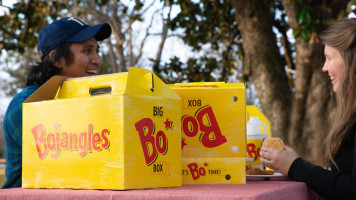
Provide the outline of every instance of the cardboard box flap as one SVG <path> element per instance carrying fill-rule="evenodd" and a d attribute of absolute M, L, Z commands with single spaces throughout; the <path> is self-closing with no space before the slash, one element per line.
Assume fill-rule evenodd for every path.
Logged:
<path fill-rule="evenodd" d="M 65 81 L 54 99 L 63 99 L 76 98 L 89 97 L 97 95 L 119 95 L 124 93 L 127 77 L 127 73 L 113 73 L 115 74 L 110 74 L 94 76 L 69 79 Z"/>
<path fill-rule="evenodd" d="M 24 103 L 36 102 L 39 101 L 50 100 L 54 99 L 57 93 L 59 87 L 63 84 L 64 80 L 68 79 L 68 77 L 66 76 L 54 76 L 47 81 L 37 90 L 30 96 L 28 97 Z"/>
<path fill-rule="evenodd" d="M 55 99 L 64 99 L 73 98 L 90 97 L 94 95 L 100 94 L 113 95 L 130 94 L 134 95 L 153 96 L 162 98 L 169 98 L 180 99 L 180 97 L 174 92 L 168 86 L 149 70 L 141 68 L 130 67 L 128 72 L 97 76 L 81 78 L 70 79 L 65 81 L 59 91 Z"/>
<path fill-rule="evenodd" d="M 141 68 L 130 67 L 129 72 L 95 76 L 90 77 L 72 78 L 65 76 L 54 76 L 45 83 L 23 103 L 27 103 L 48 100 L 88 97 L 99 94 L 117 95 L 124 94 L 131 94 L 135 95 L 137 94 L 151 96 L 179 99 L 181 98 L 173 91 L 158 77 L 149 70 Z"/>
<path fill-rule="evenodd" d="M 152 72 L 150 70 L 146 69 L 131 67 L 129 70 L 127 84 L 125 92 L 125 94 L 140 94 L 144 95 L 162 97 L 180 99 L 179 95 L 172 91 L 169 86 L 168 86 L 158 77 Z"/>

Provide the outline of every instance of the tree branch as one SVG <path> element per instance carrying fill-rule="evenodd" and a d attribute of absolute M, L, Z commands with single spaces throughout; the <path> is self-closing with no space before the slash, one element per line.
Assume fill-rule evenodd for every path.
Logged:
<path fill-rule="evenodd" d="M 29 0 L 27 4 L 26 3 L 25 14 L 25 19 L 26 21 L 24 31 L 23 37 L 21 41 L 24 43 L 25 43 L 29 30 L 29 29 L 31 26 L 31 15 L 29 10 L 30 10 L 32 2 L 32 0 Z"/>
<path fill-rule="evenodd" d="M 291 69 L 295 70 L 295 65 L 293 61 L 292 55 L 292 51 L 290 47 L 290 43 L 287 36 L 286 30 L 278 21 L 274 20 L 273 19 L 273 24 L 278 30 L 281 34 L 282 36 L 281 41 L 283 48 L 284 52 L 284 56 L 287 66 Z"/>

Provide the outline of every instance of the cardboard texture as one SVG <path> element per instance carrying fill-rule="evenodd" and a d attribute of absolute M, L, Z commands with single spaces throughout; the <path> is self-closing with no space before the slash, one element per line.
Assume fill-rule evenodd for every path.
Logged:
<path fill-rule="evenodd" d="M 34 93 L 23 105 L 23 156 L 22 187 L 27 188 L 63 188 L 86 189 L 112 189 L 116 190 L 181 186 L 182 182 L 181 171 L 181 124 L 180 116 L 181 110 L 181 98 L 149 70 L 137 68 L 130 68 L 129 72 L 116 74 L 70 79 L 59 76 L 53 77 Z"/>
<path fill-rule="evenodd" d="M 237 83 L 212 82 L 208 83 L 178 83 L 169 85 L 182 99 L 182 168 L 183 184 L 217 184 L 221 183 L 242 184 L 246 183 L 245 165 L 246 143 L 245 121 L 246 117 L 245 106 L 245 88 L 243 83 Z"/>

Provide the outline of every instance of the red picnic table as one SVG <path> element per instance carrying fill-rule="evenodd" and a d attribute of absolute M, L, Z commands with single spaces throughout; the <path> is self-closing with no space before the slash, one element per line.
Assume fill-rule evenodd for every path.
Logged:
<path fill-rule="evenodd" d="M 93 190 L 71 189 L 30 189 L 22 188 L 4 189 L 0 190 L 0 200 L 24 199 L 59 200 L 72 200 L 76 199 L 97 200 L 126 200 L 143 199 L 147 200 L 152 199 L 156 200 L 163 199 L 173 199 L 196 200 L 200 199 L 209 200 L 215 200 L 219 199 L 230 200 L 276 200 L 280 199 L 297 200 L 309 199 L 307 200 L 321 199 L 318 195 L 307 187 L 305 183 L 290 181 L 247 181 L 247 184 L 218 184 L 196 185 L 184 185 L 180 187 L 144 189 L 117 191 L 119 190 Z"/>

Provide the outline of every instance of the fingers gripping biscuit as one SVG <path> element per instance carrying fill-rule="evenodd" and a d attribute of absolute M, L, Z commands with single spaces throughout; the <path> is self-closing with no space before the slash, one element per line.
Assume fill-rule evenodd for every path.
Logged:
<path fill-rule="evenodd" d="M 283 150 L 285 150 L 284 144 L 282 140 L 280 138 L 274 137 L 272 138 L 268 138 L 264 140 L 262 147 L 267 147 Z"/>

